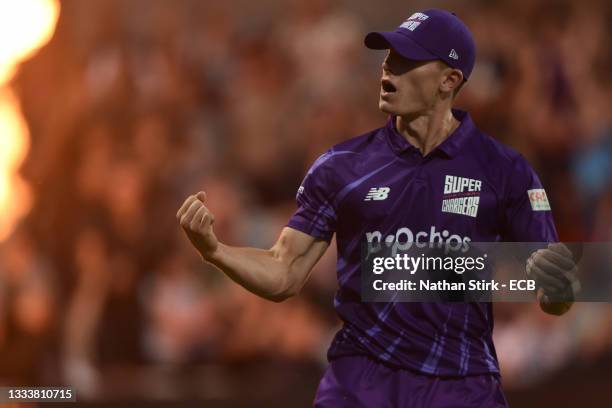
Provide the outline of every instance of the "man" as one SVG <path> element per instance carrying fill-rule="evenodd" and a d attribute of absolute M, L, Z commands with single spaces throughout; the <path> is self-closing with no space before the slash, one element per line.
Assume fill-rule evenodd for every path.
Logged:
<path fill-rule="evenodd" d="M 447 242 L 454 240 L 481 242 L 510 241 L 557 242 L 557 236 L 542 184 L 522 156 L 479 131 L 466 112 L 452 109 L 453 100 L 473 70 L 476 46 L 468 29 L 454 14 L 441 10 L 427 10 L 413 15 L 394 32 L 369 33 L 364 42 L 371 49 L 390 49 L 383 63 L 379 108 L 391 116 L 386 126 L 332 147 L 314 163 L 297 192 L 298 209 L 270 250 L 230 247 L 219 242 L 213 232 L 214 217 L 205 206 L 206 195 L 203 191 L 186 199 L 176 215 L 186 233 L 204 260 L 217 266 L 238 284 L 266 299 L 281 301 L 298 293 L 308 278 L 310 272 L 327 248 L 334 232 L 337 238 L 338 256 L 337 269 L 339 288 L 333 303 L 343 323 L 328 352 L 330 364 L 319 386 L 315 400 L 316 407 L 507 407 L 500 385 L 498 363 L 492 339 L 493 320 L 491 303 L 362 303 L 360 279 L 361 244 L 370 239 L 393 241 L 400 229 L 419 242 Z M 573 266 L 570 252 L 559 243 L 532 254 L 528 270 L 544 290 L 540 305 L 548 312 L 560 314 L 568 307 L 547 301 L 546 291 L 562 290 L 566 282 L 559 277 Z M 474 188 L 469 196 L 479 196 L 469 212 L 443 206 L 445 181 L 466 177 Z"/>

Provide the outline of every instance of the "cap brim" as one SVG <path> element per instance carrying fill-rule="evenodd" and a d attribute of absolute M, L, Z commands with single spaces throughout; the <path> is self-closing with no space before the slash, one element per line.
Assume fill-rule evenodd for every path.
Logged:
<path fill-rule="evenodd" d="M 439 59 L 440 58 L 428 51 L 413 40 L 408 36 L 399 32 L 369 32 L 364 39 L 364 43 L 367 48 L 380 50 L 392 48 L 394 50 L 402 56 L 407 59 L 422 61 Z"/>

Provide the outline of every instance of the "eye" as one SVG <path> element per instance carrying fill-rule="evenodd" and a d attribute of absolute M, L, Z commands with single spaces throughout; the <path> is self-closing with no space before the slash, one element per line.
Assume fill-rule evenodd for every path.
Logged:
<path fill-rule="evenodd" d="M 401 59 L 403 59 L 397 53 L 392 50 L 390 50 L 385 59 L 385 63 L 390 67 L 396 67 L 401 63 Z"/>

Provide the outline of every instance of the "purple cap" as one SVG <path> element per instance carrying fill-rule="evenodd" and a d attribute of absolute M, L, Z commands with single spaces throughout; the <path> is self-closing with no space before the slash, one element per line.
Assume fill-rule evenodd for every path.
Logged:
<path fill-rule="evenodd" d="M 364 40 L 365 45 L 371 49 L 387 49 L 392 48 L 405 58 L 415 60 L 442 60 L 451 67 L 461 70 L 465 80 L 470 76 L 475 62 L 476 49 L 474 40 L 467 26 L 453 13 L 438 9 L 430 9 L 420 12 L 414 13 L 393 32 L 371 32 L 367 34 Z"/>

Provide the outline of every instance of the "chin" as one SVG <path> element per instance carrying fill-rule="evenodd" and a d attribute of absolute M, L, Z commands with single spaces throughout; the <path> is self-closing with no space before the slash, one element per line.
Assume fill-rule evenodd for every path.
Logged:
<path fill-rule="evenodd" d="M 394 109 L 393 105 L 388 102 L 381 100 L 379 100 L 379 110 L 383 112 L 384 113 L 391 115 L 396 115 L 398 114 L 396 110 L 397 109 Z"/>
<path fill-rule="evenodd" d="M 417 109 L 414 107 L 407 106 L 399 107 L 386 101 L 380 100 L 379 103 L 379 110 L 386 114 L 394 116 L 411 116 L 421 114 L 426 111 L 422 109 Z"/>
<path fill-rule="evenodd" d="M 403 105 L 395 101 L 391 102 L 380 97 L 378 106 L 380 111 L 386 114 L 395 116 L 399 116 L 412 115 L 416 113 L 423 111 L 416 108 L 418 107 L 408 104 L 404 103 Z"/>

